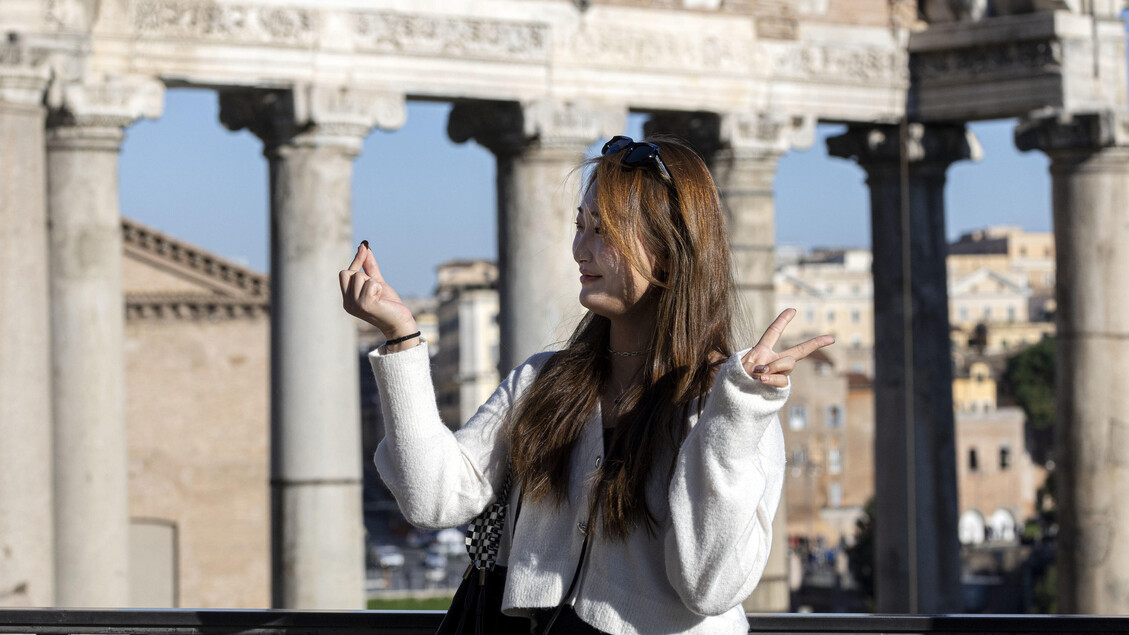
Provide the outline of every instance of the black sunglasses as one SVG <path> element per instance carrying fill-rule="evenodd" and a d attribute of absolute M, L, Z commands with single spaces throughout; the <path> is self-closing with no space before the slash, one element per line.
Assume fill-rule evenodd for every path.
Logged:
<path fill-rule="evenodd" d="M 618 135 L 609 140 L 603 147 L 600 155 L 605 156 L 627 150 L 622 159 L 622 163 L 625 167 L 636 168 L 645 165 L 652 165 L 656 167 L 659 174 L 667 184 L 673 186 L 673 180 L 671 175 L 660 155 L 660 147 L 654 143 L 646 142 L 636 142 L 628 136 Z"/>

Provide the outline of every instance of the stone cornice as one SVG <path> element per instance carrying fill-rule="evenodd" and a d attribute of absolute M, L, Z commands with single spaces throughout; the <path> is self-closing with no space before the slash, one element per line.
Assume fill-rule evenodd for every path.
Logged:
<path fill-rule="evenodd" d="M 123 247 L 129 253 L 149 263 L 158 265 L 213 289 L 217 297 L 225 297 L 237 302 L 267 302 L 269 295 L 269 277 L 210 253 L 130 220 L 123 220 Z"/>
<path fill-rule="evenodd" d="M 269 318 L 269 301 L 265 298 L 236 298 L 205 294 L 181 293 L 130 293 L 125 296 L 126 319 L 133 321 L 156 320 L 194 320 L 225 321 L 242 319 Z"/>

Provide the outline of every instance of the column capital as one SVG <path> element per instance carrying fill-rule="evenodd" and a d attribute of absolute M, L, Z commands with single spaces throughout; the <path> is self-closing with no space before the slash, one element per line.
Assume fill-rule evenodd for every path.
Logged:
<path fill-rule="evenodd" d="M 626 120 L 626 106 L 583 101 L 567 101 L 544 99 L 524 103 L 468 100 L 457 102 L 451 112 L 448 124 L 448 136 L 458 144 L 472 139 L 500 156 L 516 154 L 529 148 L 574 150 L 618 133 L 622 130 Z"/>
<path fill-rule="evenodd" d="M 936 166 L 944 168 L 957 161 L 964 160 L 978 161 L 982 156 L 982 149 L 976 136 L 962 124 L 934 124 L 910 123 L 907 128 L 905 152 L 910 163 Z M 850 127 L 846 133 L 826 140 L 830 156 L 856 160 L 864 169 L 880 166 L 897 165 L 901 160 L 901 147 L 899 126 L 895 124 L 876 124 Z"/>
<path fill-rule="evenodd" d="M 1053 113 L 1048 115 L 1024 117 L 1017 125 L 1014 134 L 1016 146 L 1020 151 L 1040 150 L 1048 154 L 1081 152 L 1088 153 L 1112 147 L 1129 147 L 1129 111 L 1105 111 L 1094 113 L 1077 114 L 1067 113 Z"/>
<path fill-rule="evenodd" d="M 55 82 L 48 88 L 47 103 L 49 110 L 48 126 L 110 127 L 123 128 L 142 118 L 159 118 L 163 109 L 164 84 L 155 78 L 138 76 L 112 76 L 101 78 L 75 81 Z"/>
<path fill-rule="evenodd" d="M 288 90 L 239 89 L 220 91 L 221 123 L 231 130 L 247 129 L 263 140 L 268 152 L 282 145 L 338 146 L 352 153 L 359 153 L 364 138 L 372 129 L 394 130 L 400 128 L 406 120 L 405 98 L 401 93 L 333 85 L 303 84 Z"/>
<path fill-rule="evenodd" d="M 17 39 L 0 43 L 0 105 L 41 109 L 46 89 L 51 75 L 46 51 L 25 46 Z"/>
<path fill-rule="evenodd" d="M 164 84 L 150 77 L 116 76 L 95 81 L 57 82 L 50 85 L 47 92 L 48 120 L 48 147 L 54 149 L 79 149 L 118 152 L 125 128 L 141 118 L 159 118 L 163 109 Z"/>
<path fill-rule="evenodd" d="M 709 112 L 666 112 L 654 115 L 644 128 L 647 135 L 669 133 L 683 138 L 709 161 L 722 155 L 728 159 L 750 159 L 755 160 L 776 159 L 794 148 L 804 149 L 810 146 L 814 140 L 816 118 L 812 115 L 794 115 L 748 112 L 713 113 Z"/>

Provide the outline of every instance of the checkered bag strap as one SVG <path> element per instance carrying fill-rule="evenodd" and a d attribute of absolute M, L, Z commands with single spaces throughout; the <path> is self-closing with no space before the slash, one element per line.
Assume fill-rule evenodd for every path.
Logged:
<path fill-rule="evenodd" d="M 481 570 L 493 570 L 496 562 L 508 509 L 508 502 L 512 479 L 512 472 L 508 462 L 502 491 L 498 498 L 471 522 L 467 530 L 465 541 L 468 554 L 475 568 Z"/>

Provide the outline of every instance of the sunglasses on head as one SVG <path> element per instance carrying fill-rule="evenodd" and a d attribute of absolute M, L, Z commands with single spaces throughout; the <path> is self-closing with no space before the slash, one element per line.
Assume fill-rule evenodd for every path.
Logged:
<path fill-rule="evenodd" d="M 669 185 L 673 185 L 673 180 L 671 175 L 660 155 L 660 147 L 654 143 L 646 142 L 636 142 L 629 137 L 620 135 L 612 138 L 604 145 L 601 152 L 602 156 L 612 155 L 627 150 L 622 159 L 622 163 L 625 167 L 636 168 L 643 166 L 654 166 L 664 181 Z"/>

